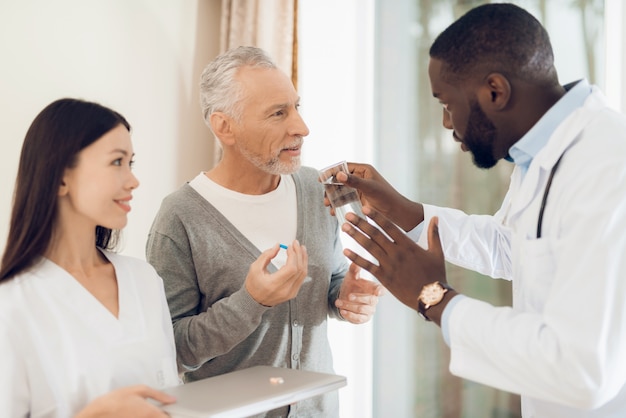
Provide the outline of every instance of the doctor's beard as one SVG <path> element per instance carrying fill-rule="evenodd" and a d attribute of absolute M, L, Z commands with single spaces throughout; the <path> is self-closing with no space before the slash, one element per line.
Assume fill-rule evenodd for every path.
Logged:
<path fill-rule="evenodd" d="M 470 110 L 466 132 L 463 136 L 463 142 L 471 153 L 473 157 L 473 161 L 476 166 L 483 169 L 489 169 L 496 165 L 497 161 L 494 157 L 494 145 L 496 138 L 497 131 L 495 126 L 484 113 L 476 100 L 473 100 L 470 106 Z"/>

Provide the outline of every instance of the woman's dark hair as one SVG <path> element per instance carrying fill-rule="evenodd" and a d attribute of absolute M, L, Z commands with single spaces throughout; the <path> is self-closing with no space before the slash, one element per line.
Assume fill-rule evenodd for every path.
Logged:
<path fill-rule="evenodd" d="M 52 236 L 53 228 L 58 216 L 57 202 L 59 189 L 66 169 L 75 166 L 79 152 L 119 125 L 124 125 L 130 132 L 130 125 L 122 115 L 96 103 L 76 99 L 64 98 L 51 103 L 38 114 L 27 131 L 22 148 L 14 192 L 9 232 L 0 270 L 0 282 L 12 277 L 33 265 L 47 251 Z M 113 249 L 117 243 L 119 231 L 97 226 L 95 246 L 105 249 Z"/>

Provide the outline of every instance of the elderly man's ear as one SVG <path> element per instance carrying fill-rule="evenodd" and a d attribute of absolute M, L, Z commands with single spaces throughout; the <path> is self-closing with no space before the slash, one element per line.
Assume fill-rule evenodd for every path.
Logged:
<path fill-rule="evenodd" d="M 232 127 L 233 122 L 232 118 L 228 116 L 222 112 L 215 112 L 210 115 L 209 120 L 212 129 L 217 138 L 225 145 L 232 145 L 234 141 L 234 137 Z"/>

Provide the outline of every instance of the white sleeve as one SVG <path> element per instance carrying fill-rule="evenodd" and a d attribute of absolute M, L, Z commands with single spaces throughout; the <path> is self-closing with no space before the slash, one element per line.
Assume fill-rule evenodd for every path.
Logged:
<path fill-rule="evenodd" d="M 451 263 L 480 273 L 495 278 L 504 278 L 511 281 L 512 275 L 511 248 L 511 234 L 509 228 L 503 226 L 496 216 L 486 215 L 469 215 L 459 210 L 447 208 L 443 208 L 424 204 L 424 215 L 423 230 L 417 243 L 427 249 L 427 228 L 432 218 L 436 216 L 439 220 L 439 233 L 446 260 Z"/>
<path fill-rule="evenodd" d="M 0 375 L 0 416 L 5 417 L 26 417 L 30 415 L 29 404 L 30 406 L 30 395 L 27 382 L 27 378 L 22 350 L 17 347 L 18 341 L 10 326 L 12 324 L 6 318 L 0 317 L 0 369 L 2 372 Z"/>

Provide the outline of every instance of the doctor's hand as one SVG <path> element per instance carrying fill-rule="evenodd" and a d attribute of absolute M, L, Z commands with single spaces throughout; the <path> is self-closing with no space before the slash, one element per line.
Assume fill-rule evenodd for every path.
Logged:
<path fill-rule="evenodd" d="M 76 415 L 75 418 L 103 418 L 107 417 L 116 418 L 165 418 L 170 416 L 163 411 L 154 403 L 148 402 L 149 398 L 163 404 L 170 404 L 176 401 L 174 397 L 157 390 L 144 385 L 138 385 L 123 388 L 112 391 L 95 399 Z"/>
<path fill-rule="evenodd" d="M 371 207 L 384 215 L 406 231 L 409 231 L 423 221 L 423 208 L 421 204 L 409 200 L 392 187 L 375 168 L 368 164 L 348 163 L 348 168 L 351 174 L 348 175 L 342 172 L 337 173 L 337 180 L 351 187 L 357 189 L 362 205 Z M 330 201 L 325 197 L 324 204 L 330 207 Z M 335 211 L 331 209 L 331 215 Z"/>
<path fill-rule="evenodd" d="M 292 299 L 296 297 L 302 284 L 307 276 L 308 266 L 308 255 L 305 246 L 301 245 L 297 240 L 295 240 L 287 249 L 287 259 L 285 265 L 275 272 L 271 273 L 266 269 L 273 258 L 277 255 L 280 248 L 278 244 L 262 253 L 251 265 L 244 284 L 246 289 L 254 300 L 258 303 L 267 307 L 271 307 Z"/>
<path fill-rule="evenodd" d="M 365 259 L 349 249 L 344 249 L 344 254 L 354 263 L 373 274 L 397 299 L 414 310 L 418 308 L 417 298 L 423 286 L 434 281 L 440 281 L 446 284 L 445 260 L 438 233 L 437 218 L 431 220 L 428 230 L 428 250 L 424 250 L 409 238 L 395 225 L 388 219 L 381 214 L 368 207 L 364 207 L 364 213 L 376 223 L 391 239 L 387 238 L 384 234 L 373 225 L 353 214 L 349 213 L 346 217 L 348 221 L 342 226 L 342 230 L 348 234 L 378 261 L 377 265 Z"/>
<path fill-rule="evenodd" d="M 340 288 L 339 296 L 335 302 L 335 306 L 339 308 L 341 316 L 346 320 L 355 324 L 360 324 L 368 322 L 375 312 L 379 296 L 384 295 L 384 287 L 372 281 L 359 277 L 360 267 L 352 262 Z"/>

